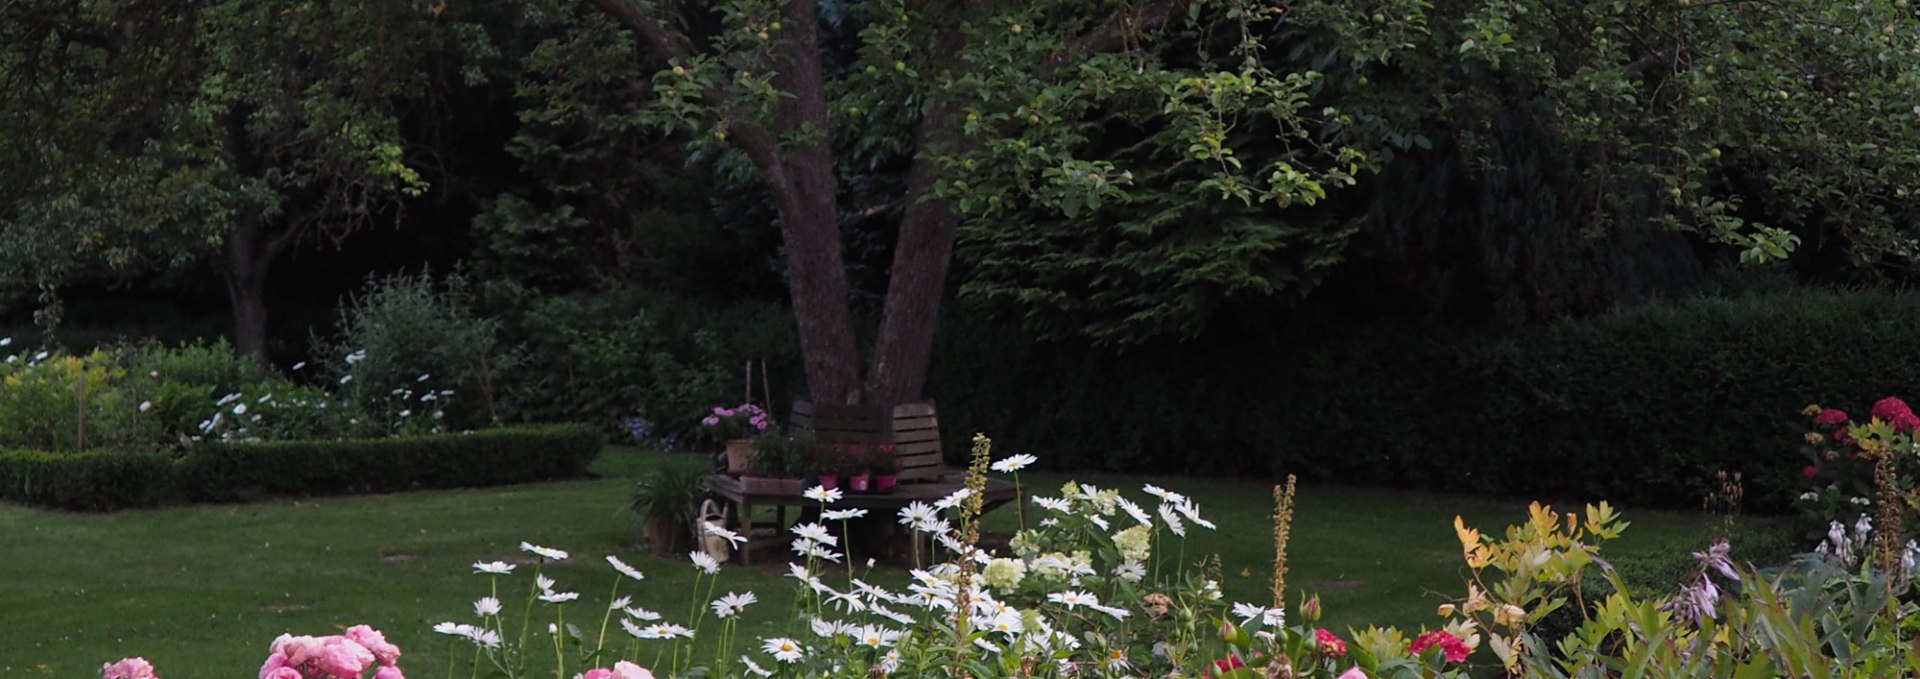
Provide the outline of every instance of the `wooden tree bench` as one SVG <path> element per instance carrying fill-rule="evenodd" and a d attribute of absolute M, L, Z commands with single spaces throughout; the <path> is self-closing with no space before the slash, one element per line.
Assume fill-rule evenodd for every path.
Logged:
<path fill-rule="evenodd" d="M 787 423 L 790 430 L 811 430 L 817 442 L 827 444 L 892 445 L 899 464 L 899 485 L 885 493 L 847 493 L 843 499 L 830 505 L 829 509 L 864 508 L 891 527 L 895 513 L 914 502 L 933 503 L 964 487 L 962 472 L 946 467 L 936 411 L 932 403 L 909 403 L 890 408 L 878 406 L 829 406 L 796 401 Z M 733 504 L 741 533 L 749 539 L 737 552 L 742 564 L 749 564 L 756 547 L 788 545 L 786 507 L 818 507 L 818 502 L 796 494 L 748 489 L 739 476 L 717 473 L 705 477 L 704 486 L 710 494 Z M 990 477 L 983 496 L 986 512 L 1019 498 L 1016 486 L 1004 480 Z M 758 506 L 776 507 L 775 525 L 769 530 L 755 531 L 754 510 Z"/>

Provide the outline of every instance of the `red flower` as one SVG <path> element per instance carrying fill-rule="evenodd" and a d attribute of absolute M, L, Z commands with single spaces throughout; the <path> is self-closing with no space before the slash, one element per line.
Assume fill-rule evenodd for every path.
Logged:
<path fill-rule="evenodd" d="M 1343 641 L 1325 628 L 1318 628 L 1315 633 L 1316 640 L 1321 651 L 1334 656 L 1343 655 L 1348 651 Z"/>
<path fill-rule="evenodd" d="M 1222 673 L 1228 672 L 1237 668 L 1245 667 L 1244 663 L 1236 656 L 1231 655 L 1226 658 L 1218 659 L 1213 661 L 1212 666 L 1206 669 L 1202 674 L 1209 679 L 1213 677 L 1216 669 Z"/>
<path fill-rule="evenodd" d="M 1818 475 L 1818 468 L 1814 465 L 1807 465 L 1803 470 L 1803 475 L 1807 478 L 1811 479 Z"/>
<path fill-rule="evenodd" d="M 1836 442 L 1845 445 L 1851 445 L 1855 442 L 1848 428 L 1842 427 L 1834 431 L 1833 438 Z"/>
<path fill-rule="evenodd" d="M 1843 411 L 1836 409 L 1829 408 L 1820 411 L 1814 420 L 1816 425 L 1827 426 L 1842 424 L 1849 420 L 1849 416 Z"/>
<path fill-rule="evenodd" d="M 1415 654 L 1419 654 L 1438 644 L 1445 659 L 1450 662 L 1463 662 L 1471 651 L 1462 640 L 1443 629 L 1428 631 L 1418 636 L 1411 643 L 1408 650 Z"/>
<path fill-rule="evenodd" d="M 1912 433 L 1916 428 L 1920 428 L 1920 417 L 1910 412 L 1905 413 L 1896 413 L 1891 421 L 1896 430 L 1901 433 Z"/>
<path fill-rule="evenodd" d="M 1890 421 L 1894 420 L 1896 416 L 1903 414 L 1911 415 L 1912 411 L 1908 405 L 1899 398 L 1890 396 L 1875 403 L 1871 411 L 1872 417 L 1883 420 Z"/>

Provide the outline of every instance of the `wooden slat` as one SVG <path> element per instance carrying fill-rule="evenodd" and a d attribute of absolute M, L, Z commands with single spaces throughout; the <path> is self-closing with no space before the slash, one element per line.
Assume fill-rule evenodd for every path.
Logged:
<path fill-rule="evenodd" d="M 935 413 L 934 403 L 928 402 L 919 402 L 898 405 L 893 408 L 893 415 L 895 419 L 915 417 L 932 417 Z"/>

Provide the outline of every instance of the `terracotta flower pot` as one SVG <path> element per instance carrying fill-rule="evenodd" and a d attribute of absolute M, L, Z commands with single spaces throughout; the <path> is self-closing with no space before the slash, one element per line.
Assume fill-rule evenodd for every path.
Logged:
<path fill-rule="evenodd" d="M 741 474 L 745 472 L 748 466 L 751 444 L 748 439 L 731 439 L 725 442 L 725 449 L 727 464 L 727 474 Z"/>

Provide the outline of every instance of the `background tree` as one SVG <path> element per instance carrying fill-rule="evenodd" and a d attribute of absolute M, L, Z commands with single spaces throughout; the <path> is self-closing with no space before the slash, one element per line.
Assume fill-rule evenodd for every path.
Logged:
<path fill-rule="evenodd" d="M 48 288 L 91 272 L 153 270 L 212 261 L 220 272 L 233 310 L 235 344 L 245 352 L 264 356 L 268 312 L 264 283 L 274 263 L 299 244 L 335 244 L 372 224 L 395 219 L 400 195 L 420 193 L 427 184 L 404 160 L 399 128 L 407 96 L 424 90 L 423 55 L 432 48 L 433 12 L 393 5 L 221 3 L 156 7 L 149 3 L 11 3 L 0 64 L 0 85 L 19 106 L 7 117 L 10 203 L 0 217 L 10 283 Z"/>

